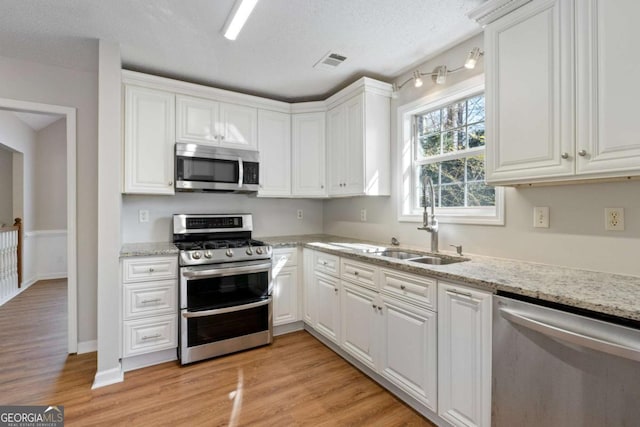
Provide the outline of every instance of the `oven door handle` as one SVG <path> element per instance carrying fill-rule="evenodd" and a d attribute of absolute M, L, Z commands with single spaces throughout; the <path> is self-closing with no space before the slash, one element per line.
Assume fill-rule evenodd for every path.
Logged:
<path fill-rule="evenodd" d="M 244 179 L 244 168 L 243 161 L 241 157 L 238 158 L 239 172 L 239 178 L 238 187 L 241 188 L 242 188 Z"/>
<path fill-rule="evenodd" d="M 222 314 L 240 311 L 254 308 L 270 304 L 272 302 L 272 298 L 270 296 L 268 299 L 238 306 L 226 307 L 226 308 L 192 312 L 185 312 L 181 315 L 185 318 L 192 318 L 203 317 Z"/>
<path fill-rule="evenodd" d="M 256 265 L 232 267 L 214 269 L 210 269 L 198 271 L 183 271 L 182 274 L 186 279 L 198 279 L 229 276 L 234 275 L 250 273 L 257 273 L 267 271 L 272 267 L 271 262 Z"/>

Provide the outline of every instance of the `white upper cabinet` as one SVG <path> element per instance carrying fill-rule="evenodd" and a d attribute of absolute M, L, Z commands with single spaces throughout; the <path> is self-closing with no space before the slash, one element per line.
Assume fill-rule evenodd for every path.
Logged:
<path fill-rule="evenodd" d="M 640 34 L 637 18 L 640 14 L 640 3 L 636 0 L 576 0 L 577 84 L 577 159 L 576 170 L 578 174 L 603 173 L 610 175 L 640 174 L 640 138 L 636 124 L 638 111 L 637 104 L 640 97 L 640 86 L 634 80 L 640 72 L 640 63 L 634 55 Z"/>
<path fill-rule="evenodd" d="M 177 129 L 176 140 L 180 142 L 205 143 L 228 147 L 253 150 L 257 150 L 257 109 L 252 107 L 234 104 L 224 103 L 206 99 L 180 95 L 176 97 L 177 109 Z"/>
<path fill-rule="evenodd" d="M 366 78 L 364 92 L 337 104 L 327 112 L 327 169 L 330 196 L 383 195 L 390 195 L 390 95 L 383 92 L 367 91 L 367 84 L 373 84 Z"/>
<path fill-rule="evenodd" d="M 260 187 L 258 195 L 268 197 L 282 197 L 291 196 L 291 114 L 262 110 L 258 111 L 258 139 L 260 154 Z"/>
<path fill-rule="evenodd" d="M 303 197 L 326 197 L 327 193 L 325 186 L 325 112 L 314 112 L 310 113 L 292 114 L 292 169 L 293 175 L 292 186 L 292 195 Z"/>
<path fill-rule="evenodd" d="M 573 50 L 572 0 L 535 0 L 487 26 L 485 31 L 486 113 L 487 120 L 486 139 L 486 178 L 489 183 L 500 183 L 516 181 L 534 181 L 540 178 L 569 176 L 573 174 L 574 141 L 572 58 Z"/>
<path fill-rule="evenodd" d="M 132 194 L 155 194 L 174 195 L 174 187 L 175 98 L 174 94 L 158 90 L 126 85 L 124 89 L 125 98 L 124 103 L 124 192 Z"/>
<path fill-rule="evenodd" d="M 639 70 L 632 56 L 640 30 L 631 18 L 640 14 L 640 4 L 632 0 L 609 2 L 601 0 L 534 0 L 489 24 L 485 29 L 487 132 L 486 176 L 489 183 L 506 184 L 549 182 L 630 176 L 640 174 L 640 142 L 635 127 L 635 105 L 640 94 L 639 86 L 631 83 Z"/>

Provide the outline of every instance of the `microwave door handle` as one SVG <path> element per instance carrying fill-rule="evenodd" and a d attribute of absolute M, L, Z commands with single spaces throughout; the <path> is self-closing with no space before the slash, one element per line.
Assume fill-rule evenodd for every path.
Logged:
<path fill-rule="evenodd" d="M 238 187 L 242 189 L 244 177 L 244 171 L 243 162 L 242 158 L 239 157 L 238 159 L 239 171 L 239 176 Z"/>
<path fill-rule="evenodd" d="M 270 297 L 262 301 L 246 304 L 242 305 L 210 310 L 203 311 L 189 312 L 185 312 L 181 315 L 185 318 L 190 318 L 203 317 L 234 312 L 250 309 L 270 304 L 272 301 L 272 297 Z"/>

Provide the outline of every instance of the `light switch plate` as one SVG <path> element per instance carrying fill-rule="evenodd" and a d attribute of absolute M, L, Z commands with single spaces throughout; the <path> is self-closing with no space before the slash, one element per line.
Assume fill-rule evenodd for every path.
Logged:
<path fill-rule="evenodd" d="M 533 218 L 533 227 L 538 228 L 549 228 L 549 207 L 534 207 Z"/>

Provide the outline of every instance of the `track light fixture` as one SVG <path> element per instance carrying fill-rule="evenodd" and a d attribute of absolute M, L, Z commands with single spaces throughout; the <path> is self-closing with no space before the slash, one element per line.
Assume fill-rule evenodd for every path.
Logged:
<path fill-rule="evenodd" d="M 445 83 L 448 75 L 454 73 L 468 69 L 475 69 L 478 59 L 485 53 L 475 46 L 469 53 L 464 63 L 464 65 L 453 69 L 449 69 L 444 65 L 436 66 L 431 73 L 424 73 L 419 70 L 414 71 L 411 77 L 400 84 L 396 83 L 393 83 L 392 88 L 393 92 L 392 97 L 397 99 L 397 93 L 408 83 L 413 80 L 415 88 L 423 87 L 423 76 L 430 76 L 434 83 L 440 85 Z"/>

